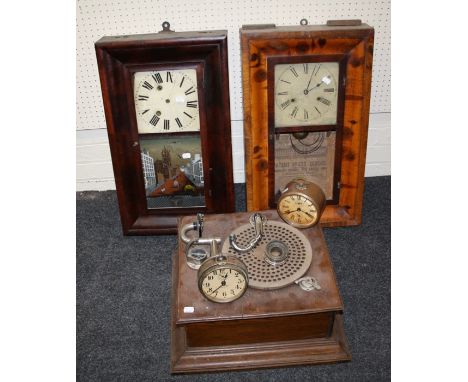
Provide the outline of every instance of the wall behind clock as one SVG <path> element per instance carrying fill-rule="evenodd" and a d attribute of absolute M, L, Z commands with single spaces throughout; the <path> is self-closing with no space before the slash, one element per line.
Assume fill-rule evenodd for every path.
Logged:
<path fill-rule="evenodd" d="M 390 0 L 376 1 L 316 1 L 306 0 L 284 1 L 262 1 L 240 0 L 233 1 L 199 0 L 195 1 L 159 0 L 77 0 L 77 35 L 76 46 L 77 78 L 77 191 L 115 189 L 94 47 L 94 42 L 105 35 L 152 33 L 160 31 L 162 22 L 168 20 L 175 31 L 187 31 L 217 29 L 228 29 L 232 141 L 233 146 L 234 180 L 237 184 L 244 182 L 243 122 L 239 32 L 239 28 L 244 24 L 274 23 L 278 25 L 297 25 L 302 18 L 307 18 L 310 24 L 323 24 L 329 19 L 359 19 L 375 28 L 374 62 L 369 135 L 366 168 L 366 176 L 390 175 Z"/>

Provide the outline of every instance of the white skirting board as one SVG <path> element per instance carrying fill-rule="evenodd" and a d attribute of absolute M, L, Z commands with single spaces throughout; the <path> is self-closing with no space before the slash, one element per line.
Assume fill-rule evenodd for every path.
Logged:
<path fill-rule="evenodd" d="M 77 180 L 76 187 L 77 191 L 95 190 L 99 191 L 115 189 L 115 185 L 112 166 L 111 157 L 106 128 L 101 129 L 78 130 L 76 138 L 76 168 Z M 365 177 L 390 175 L 391 152 L 391 113 L 376 113 L 370 115 Z M 244 167 L 243 124 L 243 120 L 231 121 L 234 181 L 236 183 L 245 183 Z"/>

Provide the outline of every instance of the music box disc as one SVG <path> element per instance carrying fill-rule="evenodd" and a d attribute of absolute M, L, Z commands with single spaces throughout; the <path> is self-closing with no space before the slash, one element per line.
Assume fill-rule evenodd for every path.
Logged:
<path fill-rule="evenodd" d="M 247 252 L 241 254 L 237 252 L 231 247 L 228 239 L 223 243 L 222 253 L 233 255 L 241 259 L 248 268 L 249 282 L 249 287 L 257 289 L 270 290 L 281 288 L 293 283 L 307 272 L 312 262 L 312 249 L 309 240 L 298 230 L 285 223 L 268 220 L 264 226 L 264 235 L 255 248 Z M 237 243 L 242 246 L 247 246 L 250 241 L 255 235 L 255 228 L 250 224 L 246 224 L 236 228 L 232 233 L 236 235 Z M 287 247 L 287 253 L 280 253 L 284 251 L 284 246 L 269 243 L 278 241 Z M 277 262 L 271 261 L 272 258 L 277 258 L 282 260 Z"/>

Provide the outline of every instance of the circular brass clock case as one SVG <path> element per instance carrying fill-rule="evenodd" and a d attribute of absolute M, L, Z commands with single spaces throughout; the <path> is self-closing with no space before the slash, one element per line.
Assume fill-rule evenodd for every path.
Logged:
<path fill-rule="evenodd" d="M 318 223 L 326 204 L 326 197 L 322 189 L 316 184 L 301 178 L 298 178 L 291 181 L 287 184 L 280 197 L 277 204 L 277 210 L 280 217 L 287 223 L 297 228 L 308 228 Z"/>
<path fill-rule="evenodd" d="M 198 271 L 198 288 L 204 297 L 211 301 L 219 303 L 227 303 L 238 299 L 243 296 L 247 289 L 249 280 L 247 267 L 241 260 L 234 256 L 221 254 L 217 256 L 209 258 L 203 262 Z"/>

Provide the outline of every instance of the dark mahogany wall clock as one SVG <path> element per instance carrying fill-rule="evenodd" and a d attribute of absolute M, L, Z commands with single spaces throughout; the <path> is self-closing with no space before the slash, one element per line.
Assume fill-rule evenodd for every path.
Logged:
<path fill-rule="evenodd" d="M 154 34 L 108 37 L 104 37 L 95 43 L 110 146 L 123 230 L 125 234 L 165 234 L 177 232 L 177 216 L 200 212 L 230 212 L 234 210 L 227 54 L 227 31 L 187 32 L 173 32 L 166 21 L 161 32 Z"/>
<path fill-rule="evenodd" d="M 275 208 L 285 186 L 295 178 L 301 178 L 319 185 L 325 193 L 327 204 L 320 221 L 324 225 L 330 226 L 359 224 L 361 220 L 362 200 L 370 98 L 373 39 L 374 29 L 358 20 L 331 21 L 324 25 L 308 25 L 304 19 L 298 26 L 280 27 L 269 25 L 244 26 L 240 31 L 241 40 L 244 108 L 245 165 L 246 171 L 247 206 L 248 211 Z"/>

